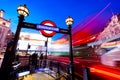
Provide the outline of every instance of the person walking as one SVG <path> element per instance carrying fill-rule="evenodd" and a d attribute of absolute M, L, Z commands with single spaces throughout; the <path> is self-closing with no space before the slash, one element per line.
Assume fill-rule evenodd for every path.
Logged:
<path fill-rule="evenodd" d="M 40 68 L 42 66 L 43 58 L 43 52 L 40 52 Z"/>
<path fill-rule="evenodd" d="M 37 60 L 38 56 L 36 52 L 32 54 L 32 64 L 35 68 L 36 70 L 37 68 Z"/>

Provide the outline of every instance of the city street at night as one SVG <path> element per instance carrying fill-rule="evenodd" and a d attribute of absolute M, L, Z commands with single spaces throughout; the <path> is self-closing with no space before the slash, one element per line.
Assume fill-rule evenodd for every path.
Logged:
<path fill-rule="evenodd" d="M 98 1 L 94 0 L 87 0 L 83 1 L 79 0 L 65 0 L 55 1 L 47 0 L 33 1 L 31 2 L 27 0 L 23 0 L 17 1 L 1 0 L 0 3 L 0 80 L 120 80 L 120 22 L 120 6 L 118 1 L 112 0 L 102 0 Z"/>

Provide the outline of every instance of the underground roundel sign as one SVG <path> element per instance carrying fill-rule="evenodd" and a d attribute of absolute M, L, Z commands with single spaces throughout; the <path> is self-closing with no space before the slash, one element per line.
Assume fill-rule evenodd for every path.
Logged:
<path fill-rule="evenodd" d="M 55 35 L 56 32 L 52 31 L 44 30 L 40 30 L 40 31 L 42 34 L 43 35 L 47 37 L 53 37 L 51 36 Z M 55 27 L 56 29 L 56 24 L 53 22 L 49 20 L 44 20 L 46 21 L 41 22 L 41 25 L 47 25 L 45 26 Z"/>

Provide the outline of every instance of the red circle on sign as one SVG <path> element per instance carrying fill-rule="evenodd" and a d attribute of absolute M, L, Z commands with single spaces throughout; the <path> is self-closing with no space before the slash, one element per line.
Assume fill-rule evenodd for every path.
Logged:
<path fill-rule="evenodd" d="M 43 35 L 47 37 L 51 37 L 57 32 L 52 31 L 40 30 L 40 31 L 42 34 Z M 51 26 L 52 27 L 56 27 L 56 24 L 53 22 L 49 20 L 46 20 L 42 22 L 41 21 L 41 25 Z"/>

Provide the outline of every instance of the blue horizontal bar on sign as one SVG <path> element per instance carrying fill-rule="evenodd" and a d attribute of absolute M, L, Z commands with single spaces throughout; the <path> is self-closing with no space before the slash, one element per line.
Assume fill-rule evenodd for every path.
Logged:
<path fill-rule="evenodd" d="M 57 28 L 50 26 L 38 25 L 36 25 L 36 29 L 39 29 L 52 31 L 59 32 L 59 28 Z"/>

